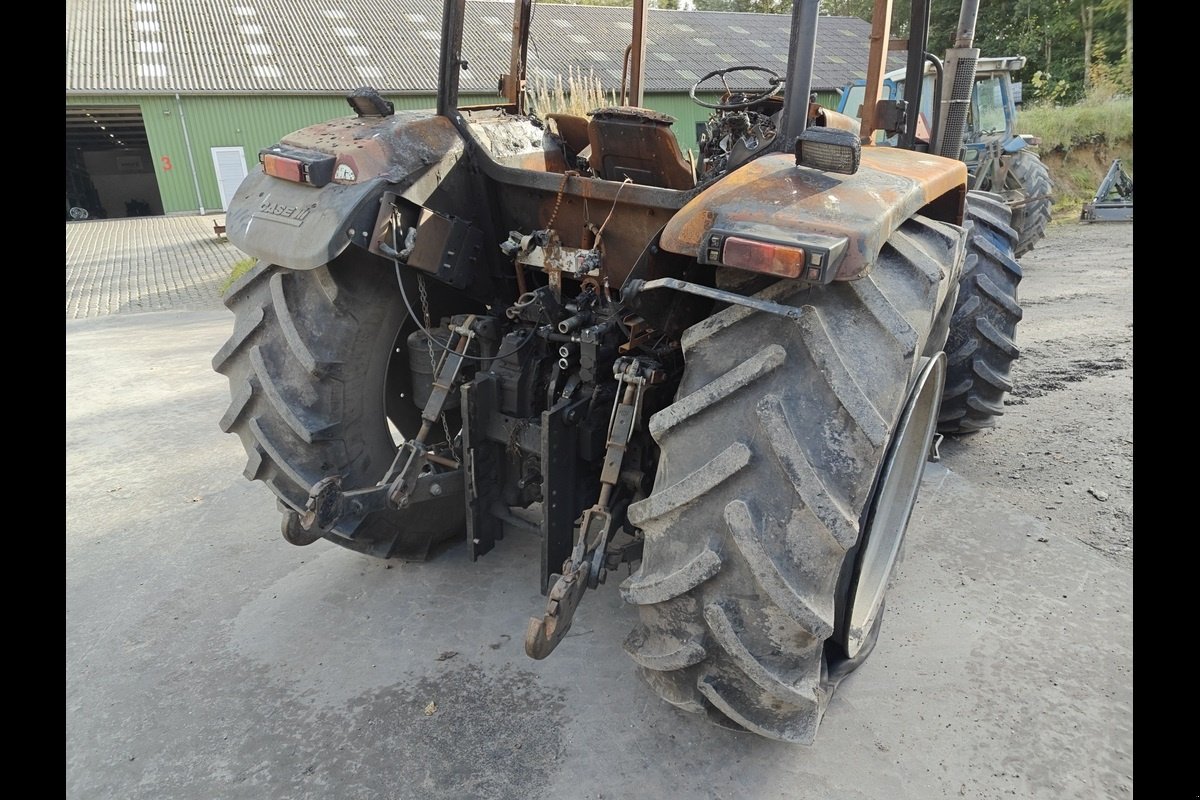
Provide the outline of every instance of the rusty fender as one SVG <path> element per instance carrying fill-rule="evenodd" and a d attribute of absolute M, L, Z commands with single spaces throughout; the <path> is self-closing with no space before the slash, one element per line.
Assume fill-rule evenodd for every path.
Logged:
<path fill-rule="evenodd" d="M 242 251 L 261 260 L 294 269 L 310 269 L 328 263 L 353 242 L 367 246 L 384 191 L 399 195 L 421 206 L 455 167 L 463 150 L 463 140 L 452 124 L 432 111 L 402 111 L 386 117 L 346 117 L 306 128 L 284 137 L 279 144 L 289 149 L 336 156 L 333 181 L 319 188 L 266 175 L 259 164 L 240 185 L 227 211 L 227 238 Z"/>
<path fill-rule="evenodd" d="M 660 246 L 665 250 L 698 259 L 710 229 L 717 228 L 725 233 L 741 233 L 752 238 L 788 242 L 801 233 L 846 237 L 849 246 L 833 280 L 852 280 L 866 275 L 890 235 L 913 214 L 921 213 L 941 221 L 961 224 L 968 175 L 963 162 L 894 148 L 866 147 L 862 152 L 860 169 L 853 175 L 834 174 L 796 166 L 792 154 L 777 154 L 761 157 L 727 175 L 686 204 L 663 229 Z"/>

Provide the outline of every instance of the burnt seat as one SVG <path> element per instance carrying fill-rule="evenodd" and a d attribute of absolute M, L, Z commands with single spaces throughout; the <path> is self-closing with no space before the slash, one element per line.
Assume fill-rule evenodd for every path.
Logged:
<path fill-rule="evenodd" d="M 585 150 L 589 146 L 588 129 L 588 119 L 584 117 L 565 113 L 552 113 L 547 115 L 547 119 L 554 123 L 560 136 L 570 151 L 577 154 Z"/>
<path fill-rule="evenodd" d="M 695 184 L 692 168 L 683 158 L 671 126 L 675 119 L 668 115 L 645 109 L 630 107 L 606 107 L 589 112 L 588 136 L 591 148 L 590 165 L 594 174 L 605 180 L 622 181 L 628 178 L 637 184 L 678 190 L 691 189 Z"/>

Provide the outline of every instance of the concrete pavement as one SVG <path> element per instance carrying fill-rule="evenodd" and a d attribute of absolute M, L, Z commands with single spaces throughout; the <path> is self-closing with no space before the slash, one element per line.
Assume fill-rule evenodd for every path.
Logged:
<path fill-rule="evenodd" d="M 188 310 L 221 307 L 219 290 L 234 263 L 246 256 L 213 231 L 213 221 L 224 223 L 224 214 L 203 216 L 149 217 L 71 222 L 66 224 L 67 320 L 143 311 Z"/>
<path fill-rule="evenodd" d="M 641 682 L 619 645 L 636 618 L 611 581 L 583 601 L 569 639 L 544 663 L 527 659 L 520 644 L 527 618 L 543 608 L 536 586 L 537 540 L 515 531 L 474 565 L 459 545 L 422 565 L 381 562 L 323 542 L 299 549 L 282 541 L 273 496 L 242 477 L 243 448 L 216 425 L 228 402 L 228 386 L 208 363 L 233 327 L 213 288 L 224 279 L 217 254 L 241 254 L 203 239 L 203 217 L 193 225 L 179 221 L 182 242 L 141 244 L 137 229 L 111 251 L 96 236 L 89 256 L 68 253 L 67 388 L 67 716 L 66 793 L 69 798 L 432 798 L 746 798 L 914 800 L 937 798 L 1125 799 L 1132 795 L 1132 571 L 1067 536 L 1041 543 L 1044 523 L 976 488 L 944 465 L 930 465 L 889 602 L 880 644 L 866 664 L 839 688 L 812 748 L 798 748 L 719 728 L 664 704 Z M 157 230 L 150 219 L 84 224 Z M 213 255 L 204 269 L 188 252 Z"/>

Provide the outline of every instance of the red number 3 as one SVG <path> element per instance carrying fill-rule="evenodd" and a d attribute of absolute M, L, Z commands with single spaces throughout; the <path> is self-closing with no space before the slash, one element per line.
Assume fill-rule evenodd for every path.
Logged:
<path fill-rule="evenodd" d="M 162 167 L 164 171 L 170 171 L 172 168 L 172 164 L 169 156 L 161 156 Z"/>

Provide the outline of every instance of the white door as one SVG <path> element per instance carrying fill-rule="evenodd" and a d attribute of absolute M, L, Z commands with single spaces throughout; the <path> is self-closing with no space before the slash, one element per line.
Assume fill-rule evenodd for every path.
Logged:
<path fill-rule="evenodd" d="M 247 174 L 247 170 L 243 147 L 213 147 L 211 151 L 221 199 L 222 210 L 227 210 L 236 190 Z"/>

